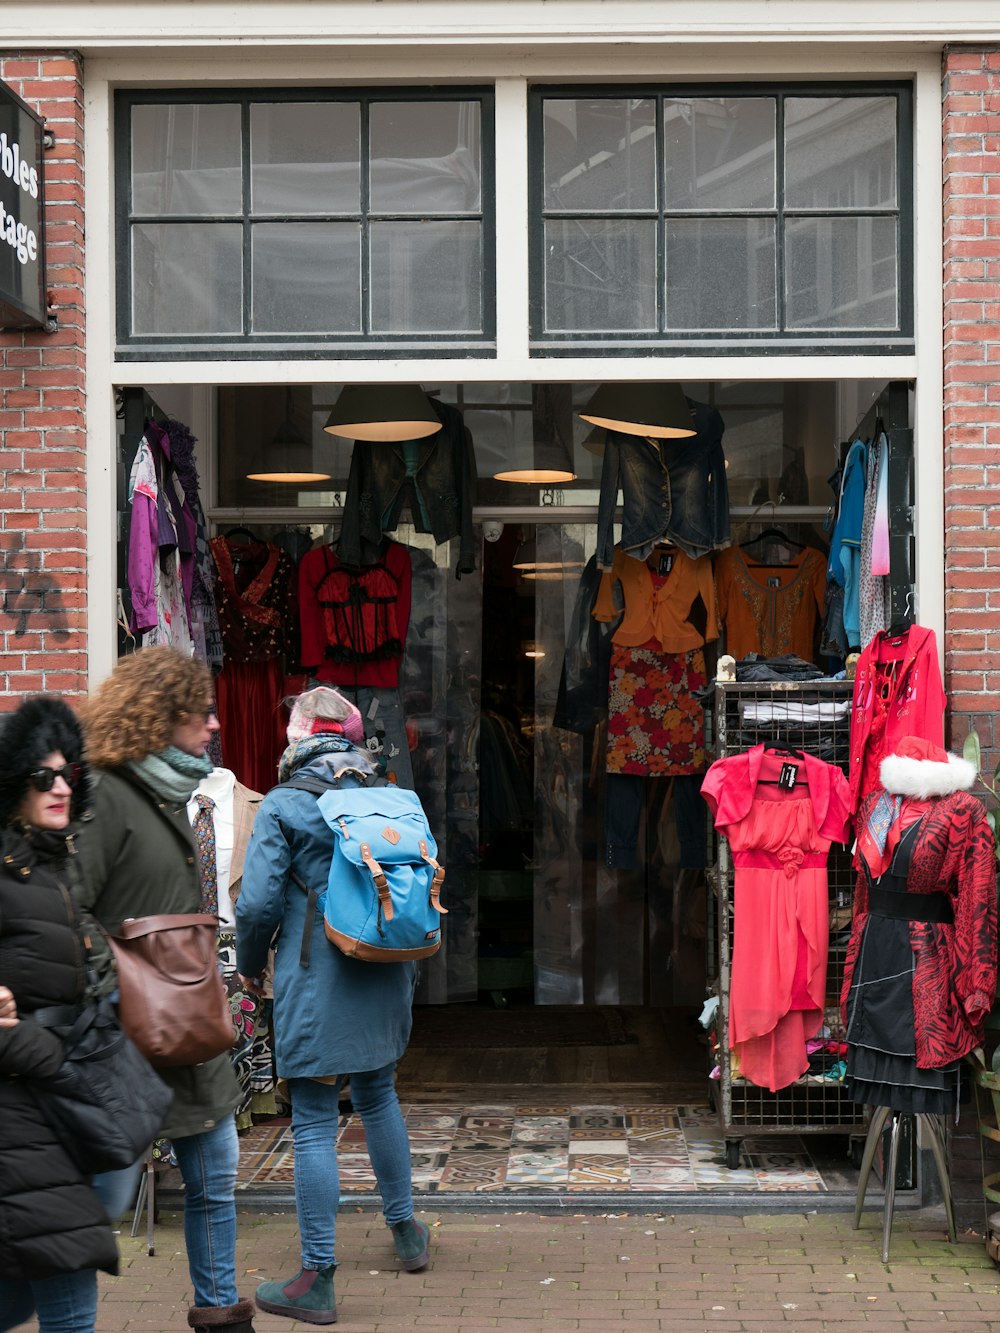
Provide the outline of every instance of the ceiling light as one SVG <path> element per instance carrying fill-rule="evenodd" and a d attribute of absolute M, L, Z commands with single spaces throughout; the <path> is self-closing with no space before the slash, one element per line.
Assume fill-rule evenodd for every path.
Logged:
<path fill-rule="evenodd" d="M 344 385 L 324 427 L 327 433 L 352 440 L 370 442 L 403 442 L 431 436 L 441 430 L 442 425 L 427 396 L 418 385 Z"/>
<path fill-rule="evenodd" d="M 690 437 L 696 434 L 691 410 L 680 385 L 676 383 L 639 382 L 606 384 L 599 386 L 579 416 L 593 425 L 629 434 L 665 439 Z"/>

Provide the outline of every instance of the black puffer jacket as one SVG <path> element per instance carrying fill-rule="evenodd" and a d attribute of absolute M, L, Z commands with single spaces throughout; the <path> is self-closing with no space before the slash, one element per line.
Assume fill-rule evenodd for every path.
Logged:
<path fill-rule="evenodd" d="M 119 1258 L 111 1226 L 100 1202 L 45 1121 L 24 1076 L 53 1074 L 62 1063 L 62 1042 L 55 1032 L 30 1020 L 34 1009 L 80 1003 L 85 989 L 84 945 L 68 889 L 72 839 L 65 834 L 9 827 L 3 830 L 0 863 L 0 979 L 14 992 L 20 1023 L 0 1029 L 0 1278 L 35 1279 L 92 1268 L 117 1273 Z"/>

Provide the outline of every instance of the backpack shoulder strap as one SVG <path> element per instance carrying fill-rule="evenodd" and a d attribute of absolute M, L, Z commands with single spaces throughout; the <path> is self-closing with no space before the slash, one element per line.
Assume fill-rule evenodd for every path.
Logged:
<path fill-rule="evenodd" d="M 295 885 L 306 894 L 307 903 L 300 950 L 300 966 L 306 968 L 310 967 L 312 930 L 315 918 L 319 894 L 313 889 L 309 888 L 301 878 L 292 870 L 290 876 Z"/>
<path fill-rule="evenodd" d="M 316 778 L 311 778 L 306 775 L 300 775 L 289 778 L 279 785 L 283 789 L 292 789 L 305 791 L 318 797 L 330 789 L 330 785 Z"/>

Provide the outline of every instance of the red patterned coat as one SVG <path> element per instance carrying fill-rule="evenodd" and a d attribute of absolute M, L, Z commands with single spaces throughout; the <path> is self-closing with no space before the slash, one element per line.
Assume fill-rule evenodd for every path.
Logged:
<path fill-rule="evenodd" d="M 955 923 L 909 922 L 910 941 L 915 960 L 913 995 L 917 1067 L 940 1069 L 983 1043 L 983 1023 L 995 997 L 997 973 L 997 881 L 994 842 L 982 802 L 962 790 L 937 799 L 925 814 L 914 847 L 906 889 L 911 893 L 945 892 L 951 901 Z M 855 892 L 852 930 L 846 961 L 841 1003 L 844 1014 L 863 933 L 869 916 L 867 881 L 860 870 Z M 873 793 L 864 800 L 857 821 L 862 825 L 879 793 Z"/>

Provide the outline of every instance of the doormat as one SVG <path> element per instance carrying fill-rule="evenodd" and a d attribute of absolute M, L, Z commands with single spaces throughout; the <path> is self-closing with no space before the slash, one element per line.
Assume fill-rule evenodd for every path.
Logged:
<path fill-rule="evenodd" d="M 414 1008 L 410 1047 L 467 1047 L 479 1049 L 626 1045 L 638 1043 L 638 1038 L 629 1032 L 622 1014 L 616 1008 L 588 1008 L 572 1006 L 540 1006 L 507 1009 L 464 1005 L 418 1006 Z"/>

